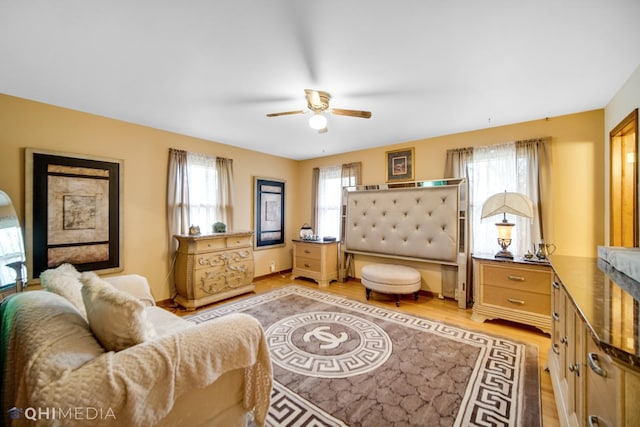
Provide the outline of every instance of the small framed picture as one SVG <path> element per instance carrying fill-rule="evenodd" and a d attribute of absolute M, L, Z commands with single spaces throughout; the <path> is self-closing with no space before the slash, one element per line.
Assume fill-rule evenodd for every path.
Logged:
<path fill-rule="evenodd" d="M 412 148 L 389 151 L 386 152 L 386 167 L 387 171 L 386 178 L 386 182 L 399 181 L 410 181 L 414 180 L 414 167 L 413 163 L 414 155 L 414 148 Z"/>

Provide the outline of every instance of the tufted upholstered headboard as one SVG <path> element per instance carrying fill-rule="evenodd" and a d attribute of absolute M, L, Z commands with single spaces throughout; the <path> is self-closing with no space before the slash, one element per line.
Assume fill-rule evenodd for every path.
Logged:
<path fill-rule="evenodd" d="M 404 188 L 394 189 L 354 191 L 347 192 L 345 231 L 345 250 L 351 252 L 388 255 L 440 262 L 456 263 L 458 256 L 459 223 L 458 186 L 437 187 Z"/>
<path fill-rule="evenodd" d="M 346 254 L 358 254 L 439 264 L 445 269 L 453 268 L 456 277 L 446 291 L 443 283 L 443 295 L 455 297 L 461 307 L 465 308 L 467 251 L 466 232 L 466 205 L 464 201 L 466 190 L 464 179 L 445 179 L 404 184 L 398 187 L 387 185 L 366 186 L 346 188 L 343 199 L 344 219 L 344 250 Z"/>

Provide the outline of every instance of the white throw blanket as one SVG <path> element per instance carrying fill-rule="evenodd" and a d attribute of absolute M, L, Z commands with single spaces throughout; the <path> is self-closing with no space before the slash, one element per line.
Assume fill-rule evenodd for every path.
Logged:
<path fill-rule="evenodd" d="M 256 318 L 243 314 L 233 314 L 134 346 L 119 352 L 107 352 L 97 343 L 85 321 L 65 299 L 51 293 L 35 291 L 17 295 L 4 304 L 2 315 L 2 336 L 3 402 L 5 411 L 10 408 L 64 410 L 79 408 L 95 408 L 101 412 L 100 417 L 91 420 L 90 425 L 149 426 L 156 424 L 172 409 L 174 401 L 188 390 L 206 387 L 224 373 L 239 368 L 245 369 L 245 408 L 254 410 L 254 417 L 258 425 L 263 425 L 268 410 L 272 379 L 271 364 L 263 330 Z M 45 425 L 69 425 L 69 419 L 49 419 Z M 13 421 L 13 425 L 35 425 L 23 416 Z"/>

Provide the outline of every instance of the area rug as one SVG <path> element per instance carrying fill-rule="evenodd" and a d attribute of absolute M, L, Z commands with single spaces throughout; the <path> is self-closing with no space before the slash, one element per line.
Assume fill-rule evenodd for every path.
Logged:
<path fill-rule="evenodd" d="M 271 426 L 523 426 L 537 426 L 541 425 L 540 406 L 540 389 L 537 347 L 407 314 L 398 311 L 347 299 L 324 292 L 293 285 L 217 307 L 189 317 L 190 322 L 200 323 L 234 312 L 244 312 L 257 318 L 265 329 L 274 370 L 274 385 L 267 422 Z"/>

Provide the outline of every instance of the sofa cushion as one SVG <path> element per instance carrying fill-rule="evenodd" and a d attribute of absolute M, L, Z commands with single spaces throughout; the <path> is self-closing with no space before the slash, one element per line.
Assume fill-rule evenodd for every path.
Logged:
<path fill-rule="evenodd" d="M 151 293 L 147 279 L 143 276 L 135 274 L 128 274 L 124 275 L 120 275 L 104 277 L 104 280 L 108 282 L 116 288 L 134 296 L 148 306 L 155 306 L 155 301 Z"/>
<path fill-rule="evenodd" d="M 67 299 L 78 310 L 86 321 L 87 316 L 81 291 L 82 285 L 80 281 L 81 272 L 80 274 L 73 265 L 65 263 L 55 268 L 46 270 L 40 274 L 40 280 L 43 287 L 49 291 L 57 294 Z"/>
<path fill-rule="evenodd" d="M 173 334 L 181 331 L 187 328 L 195 326 L 196 324 L 190 321 L 184 319 L 164 309 L 157 306 L 152 306 L 145 309 L 148 321 L 152 324 L 157 336 L 161 336 Z"/>
<path fill-rule="evenodd" d="M 132 295 L 117 289 L 109 283 L 101 279 L 93 272 L 84 272 L 80 279 L 83 285 L 81 291 L 90 327 L 95 336 L 105 349 L 112 351 L 119 351 L 143 342 L 156 336 L 155 331 L 147 319 L 144 304 Z"/>

